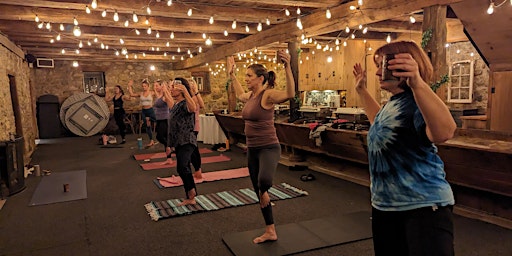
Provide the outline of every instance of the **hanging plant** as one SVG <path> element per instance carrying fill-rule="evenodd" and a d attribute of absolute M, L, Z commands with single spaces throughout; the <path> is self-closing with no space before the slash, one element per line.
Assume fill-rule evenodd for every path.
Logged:
<path fill-rule="evenodd" d="M 430 28 L 428 29 L 422 33 L 422 37 L 421 46 L 424 50 L 425 48 L 431 39 L 433 35 L 433 33 L 432 28 Z"/>
<path fill-rule="evenodd" d="M 448 82 L 449 82 L 449 78 L 448 74 L 444 74 L 446 75 L 441 76 L 441 80 L 438 81 L 431 84 L 431 88 L 434 92 L 444 84 Z"/>

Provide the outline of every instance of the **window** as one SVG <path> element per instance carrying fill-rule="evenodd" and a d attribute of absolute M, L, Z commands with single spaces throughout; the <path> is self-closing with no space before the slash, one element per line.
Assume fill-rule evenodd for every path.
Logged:
<path fill-rule="evenodd" d="M 474 62 L 475 61 L 470 60 L 461 61 L 453 62 L 450 68 L 450 80 L 448 90 L 448 102 L 455 103 L 472 103 L 473 89 Z"/>
<path fill-rule="evenodd" d="M 204 93 L 209 93 L 211 92 L 210 87 L 209 76 L 209 72 L 192 72 L 192 76 L 195 81 L 196 82 L 198 87 L 198 91 Z"/>
<path fill-rule="evenodd" d="M 93 93 L 99 96 L 104 97 L 105 95 L 105 84 L 104 73 L 102 72 L 84 72 L 84 92 L 89 93 Z"/>

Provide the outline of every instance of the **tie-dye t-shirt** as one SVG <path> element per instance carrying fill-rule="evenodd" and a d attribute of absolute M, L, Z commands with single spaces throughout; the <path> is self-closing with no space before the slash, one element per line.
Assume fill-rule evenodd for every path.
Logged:
<path fill-rule="evenodd" d="M 454 201 L 453 193 L 449 184 L 445 179 L 444 164 L 437 154 L 437 148 L 428 138 L 426 134 L 426 124 L 415 102 L 411 90 L 406 91 L 392 96 L 377 114 L 368 134 L 368 149 L 371 184 L 371 198 L 372 206 L 379 210 L 388 211 L 401 211 L 436 205 L 440 206 L 453 205 Z"/>

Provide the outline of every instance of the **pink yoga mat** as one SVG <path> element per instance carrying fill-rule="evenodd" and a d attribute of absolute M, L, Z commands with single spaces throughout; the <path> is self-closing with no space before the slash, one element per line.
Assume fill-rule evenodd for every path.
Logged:
<path fill-rule="evenodd" d="M 154 162 L 150 163 L 146 163 L 140 164 L 143 170 L 151 170 L 158 169 L 175 167 L 176 166 L 176 162 L 175 160 L 170 164 L 164 164 L 164 161 Z M 216 156 L 202 157 L 201 160 L 202 164 L 204 164 L 218 162 L 230 161 L 231 160 L 229 157 L 222 155 L 218 155 L 220 156 Z"/>
<path fill-rule="evenodd" d="M 156 153 L 138 154 L 133 155 L 136 161 L 137 160 L 153 159 L 160 158 L 166 158 L 166 156 L 165 152 L 160 152 Z M 199 148 L 199 150 L 200 154 L 209 153 L 213 152 L 213 151 L 207 148 Z M 171 156 L 175 156 L 174 152 Z"/>
<path fill-rule="evenodd" d="M 227 170 L 207 172 L 202 174 L 203 179 L 194 179 L 196 184 L 213 181 L 228 179 L 240 178 L 249 176 L 249 171 L 247 167 L 240 168 Z M 181 177 L 172 175 L 174 176 L 163 178 L 158 178 L 158 183 L 164 188 L 174 187 L 183 185 Z"/>

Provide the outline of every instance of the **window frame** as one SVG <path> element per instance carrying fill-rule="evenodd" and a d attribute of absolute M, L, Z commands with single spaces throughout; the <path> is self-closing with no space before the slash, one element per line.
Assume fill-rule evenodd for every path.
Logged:
<path fill-rule="evenodd" d="M 447 102 L 452 103 L 473 103 L 473 92 L 474 70 L 474 60 L 462 60 L 453 62 L 452 62 L 449 68 L 450 81 L 449 81 L 448 85 Z M 460 98 L 461 93 L 459 92 L 462 90 L 468 90 L 468 98 Z M 461 66 L 464 64 L 469 65 L 469 73 L 462 74 L 463 67 Z M 458 89 L 459 91 L 458 98 L 452 98 L 452 89 Z M 464 77 L 469 76 L 469 83 L 467 86 L 463 86 L 462 82 Z M 454 75 L 454 66 L 460 65 L 458 73 Z M 457 86 L 454 86 L 453 81 L 455 76 L 458 82 Z"/>

